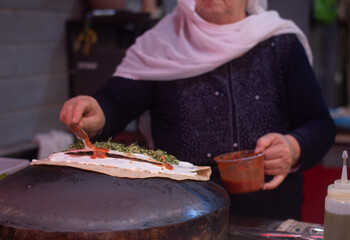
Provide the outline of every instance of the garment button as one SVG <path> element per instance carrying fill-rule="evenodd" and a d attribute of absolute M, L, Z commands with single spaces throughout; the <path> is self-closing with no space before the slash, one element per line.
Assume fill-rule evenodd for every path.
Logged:
<path fill-rule="evenodd" d="M 238 146 L 237 142 L 236 144 L 235 142 L 233 145 L 234 148 L 237 148 Z"/>
<path fill-rule="evenodd" d="M 220 92 L 219 91 L 215 91 L 214 95 L 215 93 L 215 96 L 219 96 L 220 94 Z"/>
<path fill-rule="evenodd" d="M 272 41 L 271 46 L 274 47 L 275 45 L 274 41 L 273 43 Z"/>
<path fill-rule="evenodd" d="M 211 158 L 212 154 L 211 156 L 211 153 L 208 153 L 206 154 L 207 158 Z"/>
<path fill-rule="evenodd" d="M 259 94 L 258 96 L 257 94 L 255 97 L 256 100 L 259 100 L 260 98 Z"/>

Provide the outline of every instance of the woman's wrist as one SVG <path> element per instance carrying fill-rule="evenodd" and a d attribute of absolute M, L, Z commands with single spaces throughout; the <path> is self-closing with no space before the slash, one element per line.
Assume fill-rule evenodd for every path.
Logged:
<path fill-rule="evenodd" d="M 291 168 L 293 168 L 298 167 L 299 163 L 299 160 L 301 152 L 300 146 L 297 140 L 291 135 L 288 134 L 284 136 L 286 137 L 286 138 L 289 143 L 291 151 L 291 155 L 292 161 Z"/>

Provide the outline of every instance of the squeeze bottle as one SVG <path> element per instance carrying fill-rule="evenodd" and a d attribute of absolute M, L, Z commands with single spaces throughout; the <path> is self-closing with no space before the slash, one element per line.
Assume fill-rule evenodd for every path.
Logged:
<path fill-rule="evenodd" d="M 343 151 L 342 157 L 343 159 L 343 165 L 341 179 L 335 180 L 334 184 L 329 185 L 328 188 L 327 195 L 325 199 L 325 207 L 324 230 L 324 240 L 350 240 L 350 182 L 347 177 L 347 168 L 346 161 L 348 157 L 347 151 Z"/>

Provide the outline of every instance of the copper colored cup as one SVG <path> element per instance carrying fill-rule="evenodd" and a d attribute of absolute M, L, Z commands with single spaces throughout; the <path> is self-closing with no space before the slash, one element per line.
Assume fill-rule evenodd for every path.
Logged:
<path fill-rule="evenodd" d="M 264 153 L 255 154 L 253 150 L 244 150 L 246 151 L 241 151 L 222 154 L 214 158 L 218 165 L 220 176 L 223 182 L 225 188 L 229 193 L 236 194 L 248 193 L 256 191 L 261 190 L 264 184 Z"/>

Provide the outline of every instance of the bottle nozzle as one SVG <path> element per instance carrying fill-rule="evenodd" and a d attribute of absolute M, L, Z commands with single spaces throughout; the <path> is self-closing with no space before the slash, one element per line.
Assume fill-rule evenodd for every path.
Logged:
<path fill-rule="evenodd" d="M 346 150 L 344 150 L 342 155 L 343 161 L 343 166 L 342 170 L 341 181 L 339 182 L 346 184 L 348 182 L 347 173 L 347 167 L 346 163 L 348 156 L 348 154 Z"/>

